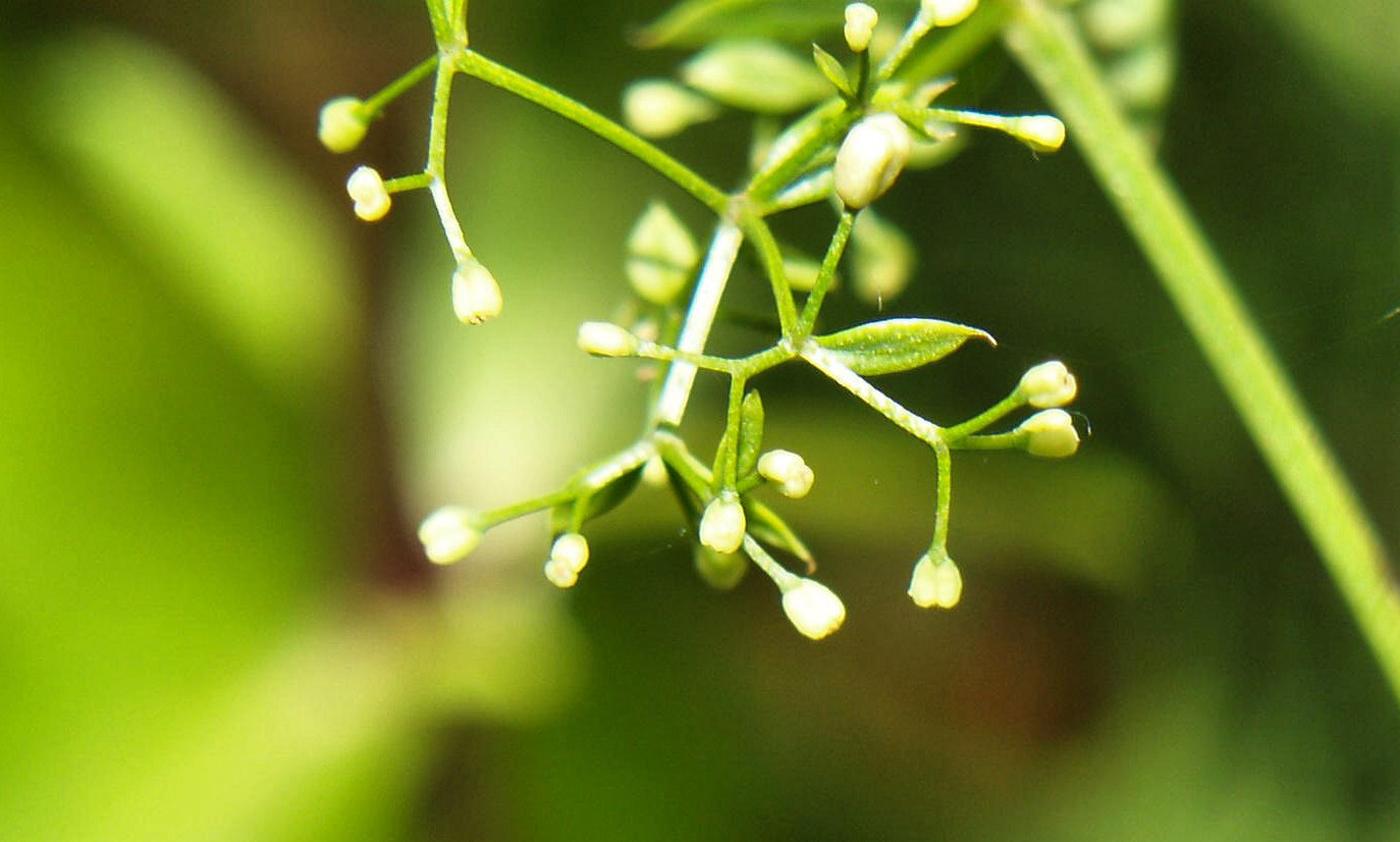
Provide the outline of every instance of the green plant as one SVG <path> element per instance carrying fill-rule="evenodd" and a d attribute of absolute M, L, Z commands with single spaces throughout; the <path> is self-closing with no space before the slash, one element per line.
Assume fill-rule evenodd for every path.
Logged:
<path fill-rule="evenodd" d="M 846 63 L 815 46 L 813 65 L 767 40 L 715 41 L 682 68 L 683 83 L 647 79 L 629 89 L 625 109 L 634 130 L 663 138 L 730 107 L 757 113 L 750 179 L 734 194 L 719 190 L 638 134 L 470 49 L 465 0 L 427 0 L 439 52 L 368 101 L 333 100 L 322 115 L 323 141 L 339 152 L 354 147 L 369 121 L 406 87 L 437 75 L 428 166 L 419 174 L 384 182 L 374 171 L 359 170 L 349 184 L 359 215 L 375 220 L 388 211 L 391 193 L 429 189 L 459 265 L 452 292 L 459 317 L 468 324 L 489 320 L 502 310 L 499 286 L 468 248 L 443 184 L 447 108 L 453 78 L 461 73 L 510 91 L 594 132 L 660 172 L 712 211 L 720 220 L 703 261 L 688 232 L 660 205 L 648 210 L 631 237 L 628 270 L 638 301 L 630 324 L 585 323 L 579 345 L 595 355 L 644 358 L 666 365 L 641 438 L 630 449 L 590 466 L 555 493 L 487 513 L 447 508 L 425 520 L 422 536 L 434 561 L 449 562 L 472 550 L 484 530 L 511 518 L 548 508 L 557 540 L 546 572 L 557 585 L 571 585 L 588 557 L 582 524 L 621 501 L 643 474 L 670 484 L 700 540 L 697 566 L 715 584 L 731 584 L 743 571 L 739 548 L 776 581 L 798 630 L 817 638 L 837 628 L 845 611 L 829 591 L 780 567 L 763 545 L 779 548 L 810 564 L 812 555 L 778 515 L 753 495 L 766 482 L 798 497 L 812 479 L 805 462 L 784 450 L 761 455 L 763 406 L 748 382 L 777 365 L 803 360 L 931 448 L 938 478 L 932 545 L 916 566 L 910 592 L 921 605 L 956 605 L 962 580 L 946 551 L 952 449 L 1019 448 L 1041 456 L 1069 456 L 1079 441 L 1063 405 L 1074 398 L 1074 379 L 1056 362 L 1032 370 L 1006 399 L 965 423 L 941 427 L 897 404 L 865 378 L 935 362 L 985 332 L 929 319 L 895 319 L 820 336 L 816 324 L 848 245 L 854 243 L 855 288 L 881 300 L 898 292 L 907 275 L 908 244 L 868 208 L 908 165 L 940 163 L 955 154 L 967 126 L 1000 130 L 1045 153 L 1064 141 L 1064 126 L 1052 116 L 1007 117 L 934 106 L 953 74 L 1000 36 L 1066 118 L 1078 144 L 1155 267 L 1316 543 L 1396 691 L 1400 695 L 1400 601 L 1380 545 L 1359 504 L 1183 206 L 1152 159 L 1143 140 L 1170 79 L 1174 58 L 1164 36 L 1166 3 L 1155 0 L 1095 0 L 1084 18 L 1111 54 L 1138 38 L 1152 47 L 1118 55 L 1109 77 L 1094 63 L 1069 12 L 1043 0 L 929 0 L 910 4 L 912 22 L 887 40 L 876 27 L 877 14 L 862 3 L 846 7 L 844 39 L 854 58 Z M 718 32 L 821 34 L 839 27 L 842 4 L 821 0 L 688 0 L 642 35 L 647 45 L 705 42 Z M 738 252 L 745 241 L 754 246 L 772 289 L 780 335 L 769 349 L 737 360 L 708 356 L 704 347 Z M 708 465 L 695 458 L 679 429 L 698 369 L 730 377 L 725 433 Z M 825 257 L 818 262 L 783 248 L 764 218 L 834 197 L 838 220 Z M 987 428 L 1028 403 L 1044 410 L 1008 433 L 985 435 Z M 805 110 L 783 128 L 775 120 Z M 693 284 L 688 306 L 676 303 Z"/>

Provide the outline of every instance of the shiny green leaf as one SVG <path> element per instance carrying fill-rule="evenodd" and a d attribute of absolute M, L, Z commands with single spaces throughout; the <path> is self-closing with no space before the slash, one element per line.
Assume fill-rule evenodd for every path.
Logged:
<path fill-rule="evenodd" d="M 757 390 L 750 390 L 742 403 L 740 432 L 737 455 L 737 476 L 742 478 L 754 473 L 761 452 L 765 420 L 765 413 L 761 398 Z"/>
<path fill-rule="evenodd" d="M 826 336 L 814 338 L 817 343 L 858 374 L 875 375 L 911 370 L 937 361 L 958 350 L 970 339 L 977 338 L 995 345 L 995 340 L 983 330 L 949 322 L 929 319 L 903 318 L 870 323 Z"/>

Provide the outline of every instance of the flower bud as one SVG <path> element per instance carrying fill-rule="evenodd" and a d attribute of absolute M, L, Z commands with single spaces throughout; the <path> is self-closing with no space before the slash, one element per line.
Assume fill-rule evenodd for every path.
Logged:
<path fill-rule="evenodd" d="M 367 133 L 368 123 L 363 112 L 364 103 L 356 97 L 341 97 L 327 102 L 320 111 L 318 130 L 319 141 L 330 151 L 336 153 L 346 153 L 357 148 Z"/>
<path fill-rule="evenodd" d="M 922 0 L 920 12 L 937 26 L 944 27 L 949 27 L 961 22 L 972 14 L 978 6 L 978 0 Z"/>
<path fill-rule="evenodd" d="M 1076 454 L 1080 440 L 1070 415 L 1062 409 L 1048 409 L 1031 416 L 1016 429 L 1025 435 L 1024 449 L 1032 455 L 1047 458 L 1065 458 Z"/>
<path fill-rule="evenodd" d="M 944 554 L 931 552 L 921 558 L 915 566 L 908 591 L 909 595 L 917 605 L 923 608 L 940 608 L 951 609 L 959 603 L 962 594 L 963 582 L 960 572 L 955 564 Z"/>
<path fill-rule="evenodd" d="M 570 570 L 576 575 L 583 570 L 589 559 L 589 544 L 582 534 L 575 533 L 566 533 L 558 537 L 552 547 L 549 560 Z"/>
<path fill-rule="evenodd" d="M 784 589 L 782 599 L 783 609 L 789 619 L 801 634 L 814 640 L 822 639 L 839 629 L 845 620 L 846 613 L 844 605 L 838 596 L 824 585 L 811 579 L 799 578 Z"/>
<path fill-rule="evenodd" d="M 503 298 L 499 285 L 490 271 L 474 258 L 469 258 L 460 264 L 453 276 L 452 293 L 455 314 L 462 323 L 469 325 L 478 325 L 498 317 L 503 310 Z"/>
<path fill-rule="evenodd" d="M 823 99 L 829 94 L 829 82 L 812 64 L 785 48 L 767 40 L 721 42 L 707 49 L 688 62 L 682 69 L 682 79 L 690 86 L 727 105 L 757 113 L 786 114 Z"/>
<path fill-rule="evenodd" d="M 444 507 L 430 514 L 422 523 L 417 534 L 430 561 L 439 565 L 452 564 L 466 557 L 477 547 L 482 537 L 480 530 L 475 526 L 473 513 L 459 507 Z"/>
<path fill-rule="evenodd" d="M 578 572 L 572 569 L 568 564 L 551 558 L 544 566 L 544 572 L 547 579 L 558 588 L 565 589 L 572 588 L 578 581 Z"/>
<path fill-rule="evenodd" d="M 646 209 L 633 227 L 627 242 L 628 256 L 626 270 L 630 283 L 639 296 L 652 303 L 664 305 L 672 302 L 690 280 L 700 261 L 699 248 L 690 232 L 664 202 L 654 201 Z"/>
<path fill-rule="evenodd" d="M 1077 394 L 1077 381 L 1062 362 L 1051 361 L 1036 366 L 1027 371 L 1020 382 L 1017 390 L 1029 405 L 1041 409 L 1062 407 L 1072 402 Z"/>
<path fill-rule="evenodd" d="M 819 262 L 800 256 L 784 256 L 783 263 L 784 273 L 792 290 L 798 292 L 810 292 L 814 289 L 819 278 L 822 266 Z"/>
<path fill-rule="evenodd" d="M 851 3 L 845 8 L 845 18 L 844 35 L 849 48 L 855 53 L 863 53 L 868 49 L 879 19 L 878 12 L 865 2 Z"/>
<path fill-rule="evenodd" d="M 718 590 L 731 590 L 736 587 L 747 573 L 748 562 L 741 552 L 723 554 L 703 545 L 697 545 L 694 550 L 694 563 L 697 574 L 708 584 Z"/>
<path fill-rule="evenodd" d="M 594 356 L 609 357 L 626 357 L 635 354 L 639 346 L 639 340 L 630 332 L 618 325 L 604 322 L 586 322 L 580 325 L 577 336 L 577 343 L 580 349 Z"/>
<path fill-rule="evenodd" d="M 723 554 L 735 553 L 742 544 L 746 529 L 746 518 L 743 507 L 739 500 L 721 497 L 714 500 L 708 505 L 702 517 L 699 529 L 699 538 L 703 545 Z"/>
<path fill-rule="evenodd" d="M 790 451 L 780 449 L 767 452 L 760 457 L 757 467 L 758 473 L 766 479 L 779 485 L 780 491 L 784 496 L 795 499 L 805 497 L 810 491 L 814 482 L 814 472 L 800 455 Z"/>
<path fill-rule="evenodd" d="M 1066 129 L 1062 121 L 1051 115 L 1035 115 L 1011 118 L 1007 130 L 1010 135 L 1030 147 L 1033 151 L 1046 154 L 1058 151 L 1064 144 L 1066 137 Z"/>
<path fill-rule="evenodd" d="M 390 210 L 392 202 L 383 180 L 377 170 L 367 166 L 361 166 L 352 173 L 347 182 L 347 192 L 354 201 L 354 212 L 362 220 L 372 222 L 382 219 Z"/>
<path fill-rule="evenodd" d="M 863 209 L 886 192 L 893 184 L 907 163 L 912 147 L 911 132 L 896 115 L 885 113 L 863 119 L 850 130 L 838 152 L 834 170 L 836 191 L 847 207 L 852 210 Z"/>
<path fill-rule="evenodd" d="M 628 126 L 645 137 L 659 139 L 673 136 L 696 124 L 708 121 L 717 116 L 719 110 L 713 102 L 674 82 L 658 79 L 646 79 L 634 83 L 625 90 L 623 101 L 623 117 Z"/>

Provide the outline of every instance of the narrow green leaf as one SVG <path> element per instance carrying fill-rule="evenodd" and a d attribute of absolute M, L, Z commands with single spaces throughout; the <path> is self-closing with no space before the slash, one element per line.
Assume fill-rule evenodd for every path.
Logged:
<path fill-rule="evenodd" d="M 747 529 L 753 536 L 764 543 L 784 550 L 804 562 L 811 569 L 815 567 L 814 558 L 810 550 L 794 531 L 779 515 L 766 505 L 756 500 L 745 498 L 744 503 L 748 520 Z"/>
<path fill-rule="evenodd" d="M 818 68 L 829 82 L 846 98 L 854 98 L 855 94 L 847 73 L 840 61 L 819 45 L 813 44 L 813 58 Z"/>
<path fill-rule="evenodd" d="M 596 491 L 582 503 L 584 508 L 581 522 L 585 523 L 610 512 L 626 500 L 637 487 L 644 467 L 640 466 L 613 480 Z M 577 503 L 564 503 L 551 511 L 550 522 L 552 532 L 556 534 L 569 531 Z"/>
<path fill-rule="evenodd" d="M 970 339 L 977 338 L 995 345 L 993 337 L 980 329 L 940 320 L 905 318 L 874 322 L 815 339 L 820 346 L 831 352 L 844 364 L 858 374 L 873 375 L 911 370 L 937 361 L 956 351 Z"/>
<path fill-rule="evenodd" d="M 840 27 L 845 0 L 689 0 L 679 4 L 637 34 L 635 41 L 642 48 L 675 47 L 698 47 L 721 39 L 740 37 L 763 37 L 797 42 L 806 41 Z"/>
<path fill-rule="evenodd" d="M 751 390 L 745 397 L 741 410 L 741 421 L 737 460 L 737 474 L 741 479 L 755 472 L 762 446 L 765 418 L 763 403 L 757 390 Z"/>
<path fill-rule="evenodd" d="M 782 45 L 762 40 L 732 40 L 715 44 L 695 56 L 681 68 L 681 78 L 687 85 L 728 106 L 761 114 L 784 114 L 798 110 L 829 97 L 829 87 L 823 76 L 797 53 Z"/>

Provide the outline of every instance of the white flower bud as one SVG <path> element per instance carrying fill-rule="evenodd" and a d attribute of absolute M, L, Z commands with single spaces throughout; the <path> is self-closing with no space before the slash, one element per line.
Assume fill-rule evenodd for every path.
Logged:
<path fill-rule="evenodd" d="M 917 605 L 923 608 L 940 608 L 951 609 L 959 603 L 963 587 L 962 577 L 956 565 L 945 554 L 936 559 L 927 553 L 915 566 L 908 591 L 909 595 Z"/>
<path fill-rule="evenodd" d="M 1016 429 L 1026 435 L 1024 447 L 1031 455 L 1047 458 L 1064 458 L 1074 455 L 1077 451 L 1080 440 L 1070 415 L 1062 409 L 1048 409 L 1033 415 Z"/>
<path fill-rule="evenodd" d="M 362 220 L 372 222 L 380 220 L 389 212 L 392 202 L 383 180 L 377 170 L 367 166 L 361 166 L 352 173 L 347 182 L 347 192 L 354 202 L 354 212 Z"/>
<path fill-rule="evenodd" d="M 910 131 L 896 115 L 885 113 L 863 119 L 850 130 L 838 152 L 834 170 L 836 191 L 847 207 L 853 210 L 863 209 L 887 191 L 893 184 L 908 162 L 912 144 Z"/>
<path fill-rule="evenodd" d="M 821 583 L 805 578 L 800 578 L 784 589 L 782 600 L 783 608 L 788 618 L 801 634 L 814 640 L 822 639 L 839 629 L 846 618 L 845 606 L 837 595 Z"/>
<path fill-rule="evenodd" d="M 855 53 L 863 53 L 868 49 L 879 19 L 878 12 L 871 6 L 862 2 L 849 4 L 845 10 L 845 18 L 844 35 L 849 48 Z"/>
<path fill-rule="evenodd" d="M 699 576 L 712 587 L 718 590 L 732 590 L 741 582 L 748 570 L 748 562 L 742 553 L 721 554 L 705 546 L 696 546 L 694 552 L 694 565 Z"/>
<path fill-rule="evenodd" d="M 1041 409 L 1062 407 L 1072 402 L 1077 394 L 1077 381 L 1062 362 L 1050 361 L 1033 367 L 1025 373 L 1018 387 L 1019 394 L 1032 406 Z"/>
<path fill-rule="evenodd" d="M 473 513 L 459 507 L 444 507 L 430 514 L 422 523 L 417 534 L 430 561 L 440 565 L 452 564 L 466 557 L 477 547 L 482 537 L 481 531 L 475 526 Z"/>
<path fill-rule="evenodd" d="M 552 547 L 549 560 L 570 570 L 576 575 L 582 571 L 587 564 L 590 555 L 588 542 L 583 535 L 576 533 L 566 533 L 558 537 Z"/>
<path fill-rule="evenodd" d="M 367 133 L 368 123 L 363 112 L 364 103 L 356 97 L 341 97 L 327 102 L 320 111 L 318 130 L 319 141 L 330 151 L 336 153 L 346 153 L 357 148 Z"/>
<path fill-rule="evenodd" d="M 580 325 L 577 336 L 577 343 L 580 349 L 592 355 L 604 357 L 626 357 L 635 354 L 638 349 L 639 341 L 635 336 L 624 328 L 615 324 L 603 322 L 586 322 Z"/>
<path fill-rule="evenodd" d="M 810 491 L 814 482 L 814 472 L 800 455 L 790 451 L 780 449 L 767 452 L 760 457 L 757 466 L 758 473 L 766 479 L 779 485 L 781 493 L 788 498 L 799 499 L 806 496 Z"/>
<path fill-rule="evenodd" d="M 623 101 L 623 117 L 628 126 L 643 136 L 658 139 L 674 136 L 693 125 L 711 120 L 718 115 L 719 108 L 708 99 L 674 82 L 658 79 L 648 79 L 633 83 L 625 90 Z"/>
<path fill-rule="evenodd" d="M 922 0 L 921 7 L 921 12 L 937 26 L 944 27 L 952 26 L 966 19 L 976 10 L 979 4 L 977 0 Z"/>
<path fill-rule="evenodd" d="M 470 258 L 459 265 L 453 276 L 452 295 L 455 314 L 460 321 L 468 325 L 478 325 L 498 317 L 503 309 L 503 296 L 498 283 L 490 271 L 474 258 Z"/>
<path fill-rule="evenodd" d="M 1064 144 L 1066 137 L 1066 129 L 1062 121 L 1051 115 L 1035 115 L 1012 118 L 1009 122 L 1007 131 L 1013 137 L 1030 147 L 1033 151 L 1041 153 L 1052 153 L 1058 151 Z"/>
<path fill-rule="evenodd" d="M 742 544 L 746 529 L 746 516 L 741 503 L 736 499 L 729 499 L 721 497 L 714 500 L 708 505 L 702 517 L 699 529 L 699 538 L 703 545 L 723 554 L 735 553 Z"/>
<path fill-rule="evenodd" d="M 754 112 L 773 114 L 786 114 L 823 99 L 830 93 L 830 83 L 810 62 L 787 49 L 769 41 L 754 40 L 721 42 L 707 49 L 688 62 L 682 69 L 682 79 L 690 86 L 727 105 Z"/>
<path fill-rule="evenodd" d="M 691 233 L 664 202 L 654 201 L 646 209 L 633 227 L 627 242 L 628 258 L 626 269 L 631 285 L 640 297 L 655 304 L 667 304 L 674 300 L 691 278 L 700 261 L 700 251 Z"/>
<path fill-rule="evenodd" d="M 567 564 L 563 562 L 551 559 L 544 565 L 544 572 L 547 579 L 558 588 L 565 589 L 571 588 L 578 582 L 578 573 Z"/>

